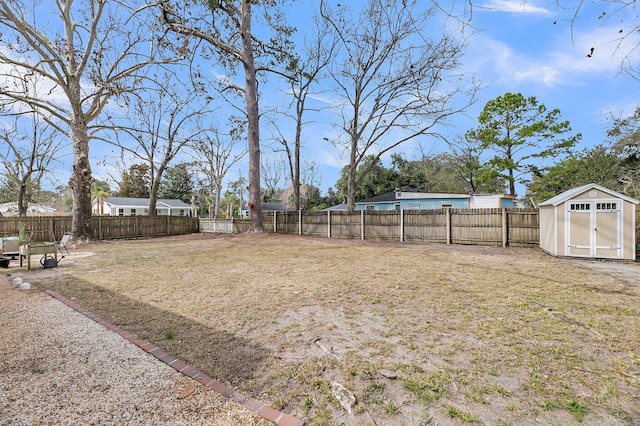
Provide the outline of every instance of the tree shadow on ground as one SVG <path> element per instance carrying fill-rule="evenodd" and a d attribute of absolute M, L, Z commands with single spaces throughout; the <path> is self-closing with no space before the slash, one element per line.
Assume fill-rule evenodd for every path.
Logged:
<path fill-rule="evenodd" d="M 153 305 L 70 276 L 60 276 L 39 284 L 40 288 L 53 290 L 80 305 L 87 310 L 143 339 L 153 343 L 168 353 L 215 379 L 236 386 L 260 370 L 261 364 L 266 361 L 269 350 L 244 338 L 174 313 Z"/>

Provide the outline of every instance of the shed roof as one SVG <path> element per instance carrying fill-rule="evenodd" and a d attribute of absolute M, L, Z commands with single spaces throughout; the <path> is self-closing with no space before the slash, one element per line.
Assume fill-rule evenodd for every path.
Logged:
<path fill-rule="evenodd" d="M 620 193 L 601 186 L 592 182 L 591 184 L 584 185 L 571 189 L 559 194 L 544 202 L 539 204 L 539 206 L 544 206 L 549 205 L 556 206 L 573 198 L 589 190 L 595 189 L 608 194 L 614 197 L 619 198 L 634 204 L 639 204 L 640 201 Z"/>

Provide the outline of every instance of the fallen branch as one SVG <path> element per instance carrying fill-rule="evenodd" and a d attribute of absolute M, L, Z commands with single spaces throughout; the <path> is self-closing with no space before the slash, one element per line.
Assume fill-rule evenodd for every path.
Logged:
<path fill-rule="evenodd" d="M 326 353 L 333 356 L 339 361 L 341 361 L 341 360 L 335 352 L 334 353 L 333 347 L 328 348 L 323 345 L 324 344 L 319 343 L 321 339 L 317 338 L 313 340 L 313 344 L 314 343 L 318 346 Z"/>

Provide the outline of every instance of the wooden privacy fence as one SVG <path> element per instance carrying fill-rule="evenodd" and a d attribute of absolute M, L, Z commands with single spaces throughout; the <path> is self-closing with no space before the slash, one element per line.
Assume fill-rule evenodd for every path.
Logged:
<path fill-rule="evenodd" d="M 197 218 L 174 216 L 94 216 L 91 220 L 91 231 L 90 238 L 99 240 L 110 239 L 133 238 L 174 235 L 178 235 L 198 232 L 199 223 Z M 59 241 L 66 232 L 70 232 L 72 228 L 72 216 L 55 216 L 53 217 L 0 218 L 0 238 L 19 235 L 20 224 L 24 225 L 25 233 L 30 237 L 32 242 L 53 241 Z"/>
<path fill-rule="evenodd" d="M 373 211 L 276 212 L 263 214 L 263 221 L 266 232 L 324 236 L 330 238 L 376 239 L 412 242 L 431 242 L 451 244 L 465 244 L 515 246 L 537 246 L 539 242 L 539 218 L 538 209 L 496 208 L 492 209 L 451 209 L 429 210 Z M 250 227 L 250 220 L 226 219 L 210 219 L 200 218 L 200 232 L 231 233 L 245 233 Z"/>

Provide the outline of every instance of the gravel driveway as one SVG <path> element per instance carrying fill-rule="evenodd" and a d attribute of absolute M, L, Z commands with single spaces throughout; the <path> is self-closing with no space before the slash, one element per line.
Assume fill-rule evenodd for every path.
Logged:
<path fill-rule="evenodd" d="M 66 424 L 98 424 L 245 425 L 266 425 L 273 424 L 232 399 L 228 399 L 186 376 L 125 339 L 38 289 L 22 290 L 15 288 L 6 276 L 0 276 L 0 397 L 0 425 Z M 281 419 L 277 424 L 292 424 L 293 418 Z"/>

